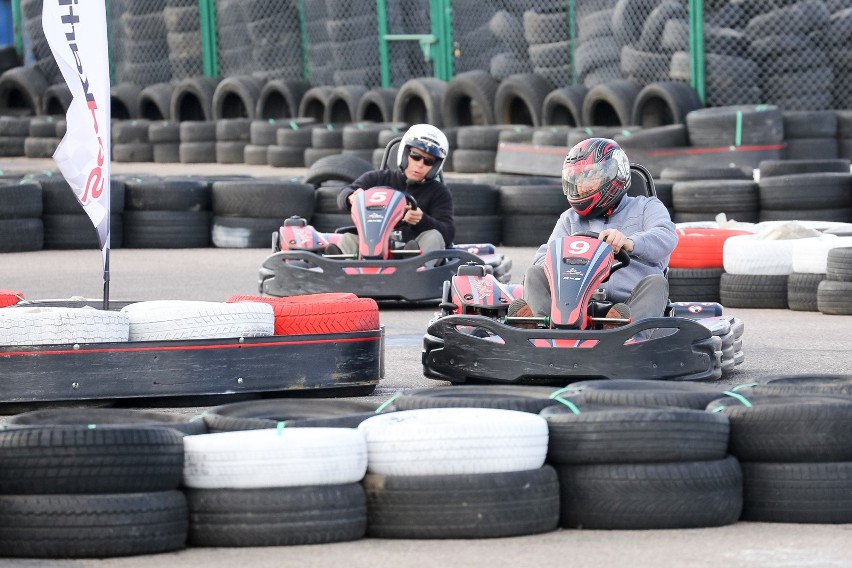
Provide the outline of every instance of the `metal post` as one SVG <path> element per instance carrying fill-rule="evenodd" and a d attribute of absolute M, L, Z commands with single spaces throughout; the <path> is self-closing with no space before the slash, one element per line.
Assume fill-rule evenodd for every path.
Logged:
<path fill-rule="evenodd" d="M 307 31 L 305 9 L 305 0 L 298 0 L 299 23 L 300 29 L 300 39 L 302 58 L 303 74 L 303 78 L 306 83 L 310 83 L 309 49 L 309 40 Z"/>
<path fill-rule="evenodd" d="M 705 65 L 703 35 L 703 0 L 690 0 L 689 5 L 690 56 L 690 67 L 691 85 L 698 95 L 701 101 L 705 102 L 705 84 L 704 71 Z"/>
<path fill-rule="evenodd" d="M 13 25 L 14 45 L 19 56 L 23 57 L 24 53 L 23 36 L 20 0 L 12 0 L 11 6 L 12 10 Z"/>
<path fill-rule="evenodd" d="M 200 24 L 201 28 L 202 54 L 204 73 L 208 77 L 218 78 L 219 74 L 218 59 L 218 53 L 215 0 L 199 0 Z"/>
<path fill-rule="evenodd" d="M 568 0 L 568 8 L 567 12 L 568 18 L 569 42 L 570 56 L 570 62 L 571 84 L 576 86 L 578 82 L 577 69 L 575 63 L 575 54 L 577 45 L 576 34 L 576 25 L 575 0 Z"/>
<path fill-rule="evenodd" d="M 380 62 L 381 78 L 381 84 L 383 88 L 389 88 L 391 84 L 389 58 L 389 47 L 387 38 L 388 34 L 387 9 L 387 0 L 376 0 L 377 12 L 377 22 Z"/>

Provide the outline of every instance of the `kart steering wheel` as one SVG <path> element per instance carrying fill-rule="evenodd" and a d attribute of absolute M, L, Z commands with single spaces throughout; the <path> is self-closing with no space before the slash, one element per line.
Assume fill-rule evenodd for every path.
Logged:
<path fill-rule="evenodd" d="M 630 258 L 628 253 L 622 248 L 619 252 L 614 254 L 615 262 L 610 270 L 612 272 L 630 265 Z M 570 236 L 579 236 L 599 239 L 599 233 L 592 231 L 585 231 L 583 232 L 574 233 Z"/>
<path fill-rule="evenodd" d="M 416 200 L 413 195 L 407 192 L 402 192 L 408 205 L 410 205 L 411 209 L 418 209 L 418 205 Z M 398 227 L 404 223 L 401 219 L 397 226 Z"/>

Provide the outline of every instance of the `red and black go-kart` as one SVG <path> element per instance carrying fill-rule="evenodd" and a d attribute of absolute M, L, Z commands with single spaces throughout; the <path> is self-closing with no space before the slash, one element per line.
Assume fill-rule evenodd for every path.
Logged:
<path fill-rule="evenodd" d="M 605 318 L 613 303 L 606 300 L 600 286 L 615 271 L 627 265 L 631 259 L 623 250 L 615 256 L 611 247 L 590 232 L 557 239 L 549 243 L 545 261 L 545 269 L 552 294 L 551 316 L 547 318 L 520 318 L 508 316 L 508 307 L 514 299 L 522 297 L 523 286 L 502 284 L 476 265 L 460 266 L 457 275 L 444 284 L 440 311 L 430 323 L 424 338 L 422 361 L 425 376 L 450 382 L 551 383 L 563 384 L 585 379 L 647 379 L 714 380 L 743 361 L 742 346 L 743 321 L 723 314 L 719 303 L 670 303 L 664 316 L 637 321 Z M 652 182 L 649 174 L 647 179 L 653 196 Z"/>
<path fill-rule="evenodd" d="M 466 264 L 479 265 L 498 282 L 508 282 L 510 278 L 511 260 L 496 252 L 492 244 L 458 244 L 449 249 L 428 252 L 406 249 L 398 229 L 408 205 L 417 207 L 413 196 L 388 187 L 373 187 L 357 195 L 351 210 L 354 226 L 341 228 L 334 233 L 319 233 L 302 218 L 289 218 L 272 237 L 273 253 L 261 265 L 259 277 L 259 291 L 270 296 L 286 296 L 330 292 L 349 292 L 376 300 L 439 301 L 443 283 L 453 276 L 459 267 Z M 329 255 L 324 252 L 329 244 L 336 243 L 344 232 L 356 232 L 359 238 L 359 252 L 355 255 Z"/>

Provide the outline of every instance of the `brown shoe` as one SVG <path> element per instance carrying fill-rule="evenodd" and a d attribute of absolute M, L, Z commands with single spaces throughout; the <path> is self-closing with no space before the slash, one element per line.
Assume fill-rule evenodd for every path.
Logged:
<path fill-rule="evenodd" d="M 523 299 L 514 299 L 508 307 L 508 317 L 535 317 L 527 302 Z"/>
<path fill-rule="evenodd" d="M 610 308 L 605 317 L 607 318 L 631 320 L 631 313 L 630 308 L 627 304 L 621 303 L 617 303 Z M 627 324 L 617 323 L 604 323 L 601 329 L 612 329 Z M 630 321 L 626 322 L 630 324 Z"/>
<path fill-rule="evenodd" d="M 525 300 L 521 299 L 514 299 L 508 308 L 507 317 L 513 317 L 530 318 L 534 317 L 534 314 Z M 527 329 L 536 329 L 538 324 L 531 322 L 518 322 L 511 324 L 517 327 Z"/>

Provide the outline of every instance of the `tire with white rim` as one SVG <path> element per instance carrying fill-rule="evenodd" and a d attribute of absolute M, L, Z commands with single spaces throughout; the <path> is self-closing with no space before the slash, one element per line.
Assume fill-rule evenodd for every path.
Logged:
<path fill-rule="evenodd" d="M 121 312 L 129 318 L 129 341 L 180 340 L 270 336 L 274 334 L 274 316 L 272 307 L 267 304 L 255 302 L 234 303 L 172 300 L 159 300 L 134 303 L 122 308 Z"/>
<path fill-rule="evenodd" d="M 367 449 L 364 436 L 359 430 L 340 428 L 269 428 L 269 429 L 238 431 L 184 437 L 185 460 L 183 482 L 186 487 L 201 489 L 225 489 L 287 487 L 342 484 L 360 481 L 364 477 L 367 467 Z"/>
<path fill-rule="evenodd" d="M 127 342 L 129 337 L 129 320 L 127 316 L 118 312 L 89 308 L 40 307 L 16 307 L 0 311 L 0 345 L 38 345 L 88 343 Z"/>
<path fill-rule="evenodd" d="M 548 429 L 546 420 L 540 416 L 525 412 L 485 408 L 432 408 L 402 411 L 372 417 L 359 424 L 359 430 L 365 434 L 369 456 L 369 472 L 386 475 L 436 475 L 493 473 L 540 469 L 546 457 L 548 442 Z"/>

